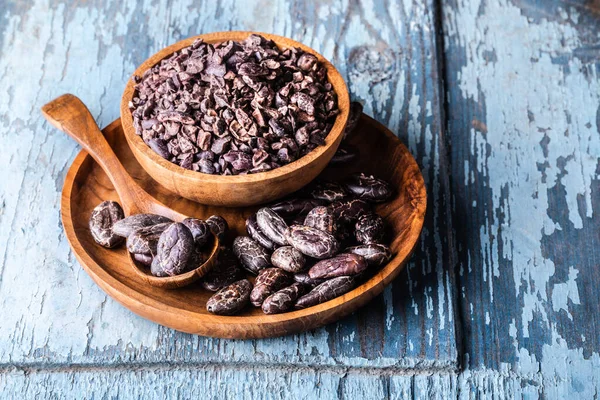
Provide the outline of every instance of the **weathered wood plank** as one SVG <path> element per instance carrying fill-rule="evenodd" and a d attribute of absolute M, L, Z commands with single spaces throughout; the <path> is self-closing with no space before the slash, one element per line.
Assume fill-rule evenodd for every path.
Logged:
<path fill-rule="evenodd" d="M 454 373 L 441 376 L 381 376 L 350 371 L 336 371 L 289 368 L 277 369 L 258 367 L 238 369 L 203 366 L 196 368 L 161 368 L 126 370 L 103 369 L 99 368 L 76 370 L 11 370 L 0 375 L 0 397 L 7 398 L 18 396 L 22 398 L 41 398 L 80 399 L 83 395 L 87 399 L 103 399 L 108 398 L 131 399 L 201 398 L 220 399 L 366 399 L 406 399 L 429 400 L 452 398 L 457 396 L 457 377 Z"/>
<path fill-rule="evenodd" d="M 80 371 L 41 372 L 25 373 L 17 371 L 2 375 L 0 379 L 0 394 L 4 399 L 16 396 L 20 398 L 61 399 L 103 399 L 111 398 L 128 399 L 166 399 L 189 398 L 226 399 L 294 399 L 337 398 L 343 391 L 344 385 L 354 385 L 355 379 L 343 376 L 345 374 L 316 373 L 312 371 L 293 371 L 262 369 L 253 369 L 237 370 L 203 367 L 192 369 L 148 369 L 133 371 L 124 370 L 108 371 L 95 369 Z M 361 380 L 362 387 L 368 390 L 381 388 L 380 380 L 370 375 L 368 381 Z"/>
<path fill-rule="evenodd" d="M 445 32 L 449 122 L 455 215 L 460 264 L 459 276 L 466 362 L 469 368 L 490 368 L 526 374 L 542 373 L 546 380 L 565 382 L 558 390 L 541 389 L 547 398 L 591 398 L 597 394 L 600 371 L 600 276 L 599 272 L 600 142 L 600 61 L 599 44 L 600 6 L 597 2 L 512 0 L 448 0 L 443 7 L 443 25 Z"/>
<path fill-rule="evenodd" d="M 454 265 L 446 152 L 443 137 L 434 20 L 433 1 L 363 2 L 332 1 L 325 4 L 289 0 L 275 3 L 257 0 L 242 3 L 231 0 L 195 2 L 187 1 L 94 1 L 82 3 L 35 0 L 27 2 L 9 2 L 0 14 L 0 85 L 6 94 L 0 98 L 0 170 L 11 179 L 0 179 L 0 307 L 3 311 L 0 331 L 0 364 L 95 364 L 228 361 L 235 362 L 316 364 L 410 368 L 455 368 L 457 357 L 454 320 Z M 119 98 L 129 73 L 149 55 L 165 45 L 194 33 L 232 29 L 261 30 L 287 35 L 312 46 L 331 59 L 347 78 L 353 97 L 365 103 L 365 111 L 391 127 L 407 143 L 423 169 L 431 200 L 427 224 L 416 256 L 404 275 L 365 309 L 339 323 L 317 331 L 291 337 L 257 341 L 216 340 L 177 333 L 138 318 L 112 301 L 92 283 L 71 255 L 59 221 L 59 195 L 66 170 L 78 147 L 43 121 L 38 110 L 43 103 L 64 92 L 74 92 L 86 102 L 102 126 L 118 117 Z"/>
<path fill-rule="evenodd" d="M 92 368 L 74 369 L 58 368 L 46 370 L 14 369 L 0 374 L 0 398 L 79 399 L 103 399 L 108 398 L 131 399 L 201 398 L 220 399 L 355 399 L 430 400 L 445 399 L 478 400 L 489 399 L 506 400 L 518 398 L 535 399 L 571 399 L 571 381 L 544 378 L 541 374 L 522 376 L 516 374 L 489 370 L 471 371 L 462 374 L 446 373 L 431 375 L 402 375 L 372 374 L 354 370 L 318 370 L 303 368 L 266 368 L 259 366 L 236 368 L 204 365 L 190 368 L 167 366 L 148 368 Z M 585 392 L 574 398 L 591 399 L 595 393 Z"/>

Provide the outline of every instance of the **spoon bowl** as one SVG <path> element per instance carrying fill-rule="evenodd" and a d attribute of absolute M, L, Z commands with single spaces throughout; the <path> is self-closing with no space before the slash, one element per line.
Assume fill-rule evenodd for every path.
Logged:
<path fill-rule="evenodd" d="M 126 216 L 143 213 L 150 213 L 164 216 L 176 222 L 180 222 L 189 217 L 168 207 L 151 196 L 134 181 L 124 168 L 100 130 L 86 106 L 75 96 L 71 94 L 65 94 L 42 106 L 42 112 L 44 116 L 53 126 L 66 133 L 78 142 L 94 159 L 102 168 L 109 178 L 119 196 L 121 205 Z M 186 286 L 197 280 L 208 272 L 215 264 L 219 248 L 219 239 L 213 234 L 213 242 L 208 260 L 193 270 L 183 274 L 166 277 L 154 277 L 148 273 L 148 269 L 142 270 L 134 260 L 130 258 L 132 268 L 139 274 L 143 275 L 145 282 L 151 285 L 166 288 L 174 288 Z"/>
<path fill-rule="evenodd" d="M 291 39 L 276 35 L 249 31 L 227 31 L 200 35 L 185 39 L 161 50 L 149 58 L 134 72 L 133 76 L 142 76 L 148 70 L 177 51 L 189 46 L 197 39 L 202 39 L 207 43 L 215 44 L 231 40 L 240 41 L 252 34 L 258 34 L 272 41 L 281 49 L 296 47 L 315 56 L 327 70 L 327 77 L 337 96 L 339 112 L 334 124 L 327 136 L 324 145 L 318 147 L 296 161 L 269 171 L 254 174 L 227 176 L 206 174 L 189 170 L 162 158 L 151 149 L 135 131 L 129 105 L 135 94 L 135 84 L 131 78 L 128 82 L 122 97 L 120 110 L 122 127 L 129 146 L 138 162 L 151 177 L 170 191 L 188 199 L 204 204 L 231 207 L 255 205 L 272 201 L 298 190 L 313 180 L 327 165 L 335 153 L 342 139 L 349 113 L 350 101 L 347 87 L 341 75 L 331 63 L 313 49 Z"/>

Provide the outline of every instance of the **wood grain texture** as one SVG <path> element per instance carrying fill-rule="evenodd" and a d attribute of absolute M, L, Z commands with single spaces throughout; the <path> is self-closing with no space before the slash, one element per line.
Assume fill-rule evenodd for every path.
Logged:
<path fill-rule="evenodd" d="M 243 31 L 228 31 L 196 35 L 182 40 L 162 49 L 143 62 L 132 75 L 140 77 L 147 71 L 175 52 L 190 46 L 198 39 L 211 44 L 216 44 L 231 40 L 240 42 L 246 39 L 250 34 L 257 33 L 274 42 L 280 49 L 299 48 L 305 52 L 314 55 L 327 70 L 327 78 L 336 94 L 339 112 L 334 123 L 325 139 L 325 143 L 292 163 L 280 167 L 273 170 L 255 174 L 228 176 L 206 174 L 186 169 L 164 159 L 153 151 L 135 131 L 132 115 L 129 107 L 135 94 L 135 84 L 132 79 L 127 82 L 120 105 L 121 123 L 133 155 L 149 174 L 160 184 L 183 197 L 205 204 L 228 207 L 251 206 L 276 200 L 300 189 L 313 180 L 327 165 L 335 153 L 342 140 L 350 108 L 349 94 L 344 79 L 332 64 L 320 54 L 310 47 L 286 37 L 267 33 Z M 262 190 L 256 190 L 258 184 Z"/>
<path fill-rule="evenodd" d="M 230 0 L 195 3 L 189 1 L 125 2 L 118 1 L 60 2 L 36 1 L 7 3 L 0 15 L 0 82 L 6 94 L 0 98 L 0 168 L 10 179 L 0 179 L 0 305 L 4 311 L 0 332 L 0 365 L 45 365 L 180 362 L 243 362 L 259 364 L 339 365 L 383 368 L 456 369 L 455 309 L 453 236 L 450 223 L 450 201 L 439 81 L 433 1 L 365 2 L 334 1 L 322 4 L 300 1 L 248 1 L 242 8 Z M 229 29 L 258 30 L 282 34 L 311 46 L 333 62 L 347 80 L 352 97 L 365 103 L 365 112 L 376 117 L 400 137 L 420 163 L 429 192 L 429 213 L 416 256 L 399 278 L 365 309 L 328 327 L 300 335 L 277 339 L 251 341 L 214 340 L 175 332 L 138 318 L 109 298 L 84 273 L 70 252 L 59 221 L 59 195 L 66 169 L 79 150 L 73 142 L 44 122 L 37 109 L 59 93 L 74 92 L 85 101 L 101 127 L 118 117 L 120 95 L 131 72 L 152 53 L 177 40 L 202 32 L 220 31 Z"/>
<path fill-rule="evenodd" d="M 360 308 L 384 290 L 403 270 L 421 235 L 426 208 L 426 191 L 419 168 L 405 146 L 383 126 L 363 114 L 356 127 L 363 135 L 354 135 L 348 139 L 350 145 L 361 149 L 362 158 L 350 166 L 327 168 L 322 176 L 331 181 L 342 181 L 350 174 L 360 171 L 377 176 L 390 183 L 394 194 L 388 201 L 373 208 L 384 220 L 392 240 L 389 244 L 393 257 L 390 262 L 373 272 L 372 276 L 347 293 L 330 301 L 301 310 L 274 315 L 265 315 L 260 308 L 251 307 L 236 316 L 218 316 L 205 311 L 206 302 L 214 293 L 203 289 L 199 283 L 173 290 L 173 283 L 192 283 L 190 276 L 198 276 L 194 271 L 174 277 L 182 279 L 157 278 L 150 282 L 148 268 L 127 268 L 133 261 L 126 249 L 107 249 L 96 244 L 89 232 L 89 217 L 95 206 L 106 199 L 119 201 L 115 187 L 105 183 L 108 179 L 101 167 L 85 152 L 80 153 L 69 170 L 63 187 L 61 213 L 66 235 L 78 261 L 99 286 L 113 298 L 139 315 L 166 326 L 185 332 L 213 337 L 246 339 L 278 336 L 311 330 L 337 320 Z M 247 235 L 245 221 L 261 206 L 232 208 L 202 205 L 182 198 L 156 183 L 133 157 L 124 134 L 120 121 L 116 120 L 103 131 L 107 143 L 115 157 L 114 164 L 122 165 L 127 176 L 135 176 L 140 198 L 147 196 L 146 202 L 160 201 L 161 206 L 171 207 L 174 212 L 202 219 L 215 215 L 224 216 L 229 226 L 229 234 L 222 244 L 230 246 L 234 237 Z M 211 260 L 196 269 L 202 270 Z"/>
<path fill-rule="evenodd" d="M 579 1 L 490 0 L 452 1 L 444 3 L 443 24 L 445 32 L 449 122 L 449 134 L 452 145 L 452 165 L 454 209 L 460 253 L 459 275 L 466 366 L 474 370 L 485 368 L 541 377 L 543 398 L 597 398 L 600 375 L 600 277 L 599 271 L 600 143 L 600 70 L 599 43 L 600 7 L 597 2 Z"/>

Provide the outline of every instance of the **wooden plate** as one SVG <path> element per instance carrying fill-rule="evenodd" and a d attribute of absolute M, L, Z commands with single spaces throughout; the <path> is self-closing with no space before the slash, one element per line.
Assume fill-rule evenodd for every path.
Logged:
<path fill-rule="evenodd" d="M 312 329 L 337 320 L 362 306 L 381 292 L 402 270 L 414 248 L 422 228 L 426 207 L 426 192 L 423 179 L 417 164 L 404 145 L 386 128 L 369 117 L 363 115 L 351 143 L 361 149 L 360 162 L 350 167 L 330 169 L 325 172 L 328 178 L 338 178 L 352 172 L 364 171 L 386 179 L 395 187 L 396 195 L 392 201 L 378 206 L 376 211 L 386 220 L 394 239 L 390 246 L 394 254 L 393 259 L 368 281 L 346 294 L 323 304 L 302 310 L 276 315 L 264 315 L 260 309 L 250 308 L 239 316 L 215 316 L 205 311 L 205 302 L 213 294 L 202 289 L 199 282 L 177 290 L 160 289 L 144 283 L 131 268 L 125 248 L 109 250 L 95 244 L 89 232 L 88 221 L 92 209 L 103 200 L 119 200 L 109 180 L 100 168 L 85 151 L 80 152 L 69 169 L 62 192 L 61 214 L 67 237 L 79 262 L 96 283 L 113 298 L 140 316 L 177 330 L 207 336 L 227 338 L 258 338 L 284 335 Z M 144 171 L 133 156 L 126 142 L 119 119 L 102 130 L 129 174 L 150 194 L 171 207 L 187 215 L 205 218 L 213 214 L 220 214 L 228 220 L 232 231 L 230 241 L 236 234 L 246 234 L 244 220 L 259 207 L 237 208 L 226 208 L 202 205 L 174 195 L 158 184 Z"/>

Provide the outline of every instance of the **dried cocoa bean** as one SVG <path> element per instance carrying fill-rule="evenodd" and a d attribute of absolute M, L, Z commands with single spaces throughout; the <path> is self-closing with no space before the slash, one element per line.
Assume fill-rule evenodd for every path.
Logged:
<path fill-rule="evenodd" d="M 294 273 L 301 272 L 304 268 L 306 263 L 306 259 L 304 255 L 298 250 L 291 246 L 282 246 L 275 250 L 271 256 L 271 262 L 273 266 L 277 267 L 289 272 Z"/>
<path fill-rule="evenodd" d="M 271 209 L 284 218 L 292 218 L 299 214 L 305 214 L 315 207 L 327 204 L 325 201 L 316 199 L 309 199 L 293 198 L 291 199 L 285 200 L 277 203 L 270 206 Z"/>
<path fill-rule="evenodd" d="M 368 244 L 350 247 L 345 249 L 345 252 L 350 253 L 357 254 L 364 257 L 368 265 L 377 267 L 382 265 L 388 262 L 391 258 L 392 254 L 390 250 L 387 246 L 380 244 L 372 243 Z"/>
<path fill-rule="evenodd" d="M 209 226 L 213 234 L 218 237 L 219 241 L 224 241 L 229 228 L 227 221 L 221 216 L 217 215 L 212 215 L 205 221 Z"/>
<path fill-rule="evenodd" d="M 342 276 L 328 280 L 317 286 L 308 293 L 298 299 L 295 305 L 295 309 L 302 309 L 310 307 L 333 299 L 346 293 L 352 289 L 354 285 L 354 278 L 349 276 Z"/>
<path fill-rule="evenodd" d="M 305 255 L 318 259 L 323 259 L 331 257 L 339 251 L 339 243 L 334 236 L 324 231 L 311 227 L 300 225 L 292 225 L 286 233 L 286 238 L 288 243 Z"/>
<path fill-rule="evenodd" d="M 118 235 L 126 238 L 132 233 L 138 229 L 147 226 L 155 225 L 161 223 L 172 222 L 170 219 L 159 215 L 151 214 L 135 214 L 137 215 L 132 215 L 118 221 L 113 225 L 113 232 Z"/>
<path fill-rule="evenodd" d="M 319 206 L 312 209 L 306 216 L 304 221 L 304 225 L 324 231 L 333 235 L 336 235 L 337 225 L 337 221 L 332 211 L 328 208 L 323 206 Z"/>
<path fill-rule="evenodd" d="M 250 295 L 251 303 L 256 307 L 260 307 L 266 298 L 275 292 L 288 285 L 292 282 L 292 276 L 287 272 L 279 268 L 265 268 L 260 271 L 257 276 L 254 287 Z"/>
<path fill-rule="evenodd" d="M 363 200 L 357 199 L 353 199 L 349 200 L 337 201 L 332 203 L 330 207 L 334 215 L 337 219 L 339 223 L 355 223 L 359 217 L 363 215 L 371 212 L 371 206 Z"/>
<path fill-rule="evenodd" d="M 253 274 L 257 274 L 262 269 L 271 265 L 270 260 L 270 256 L 266 249 L 253 239 L 247 236 L 238 236 L 233 243 L 233 249 L 234 253 L 241 263 L 243 267 Z"/>
<path fill-rule="evenodd" d="M 114 224 L 123 219 L 124 215 L 123 211 L 120 205 L 113 201 L 104 201 L 94 208 L 91 214 L 89 222 L 89 229 L 96 243 L 107 248 L 113 248 L 123 243 L 123 238 L 114 232 L 113 229 Z"/>
<path fill-rule="evenodd" d="M 210 239 L 211 237 L 211 230 L 209 224 L 202 220 L 195 218 L 185 218 L 182 222 L 191 232 L 195 242 L 197 246 L 203 247 Z"/>
<path fill-rule="evenodd" d="M 147 254 L 154 257 L 156 255 L 158 242 L 161 235 L 171 223 L 169 222 L 147 226 L 136 230 L 127 237 L 126 242 L 127 249 L 130 253 L 139 254 Z"/>
<path fill-rule="evenodd" d="M 311 288 L 315 287 L 324 282 L 325 282 L 325 279 L 313 279 L 306 273 L 298 273 L 293 276 L 294 281 L 302 284 Z"/>
<path fill-rule="evenodd" d="M 292 308 L 297 299 L 305 293 L 305 286 L 299 283 L 295 283 L 278 291 L 266 298 L 262 304 L 262 309 L 265 314 L 275 314 L 285 312 Z"/>
<path fill-rule="evenodd" d="M 385 228 L 383 219 L 378 214 L 365 214 L 359 218 L 355 225 L 355 236 L 357 241 L 362 244 L 381 243 L 385 235 Z"/>
<path fill-rule="evenodd" d="M 342 276 L 353 276 L 359 274 L 367 268 L 367 262 L 362 256 L 351 253 L 342 253 L 332 258 L 319 261 L 313 266 L 312 266 L 308 272 L 309 277 L 313 279 L 327 279 Z"/>
<path fill-rule="evenodd" d="M 151 274 L 157 277 L 165 277 L 170 276 L 163 270 L 162 266 L 157 257 L 154 257 L 152 261 L 150 266 L 151 270 Z"/>
<path fill-rule="evenodd" d="M 246 221 L 246 229 L 251 238 L 257 241 L 260 245 L 269 250 L 273 250 L 275 248 L 275 244 L 261 231 L 257 223 L 256 214 L 252 214 Z"/>
<path fill-rule="evenodd" d="M 257 223 L 262 233 L 275 243 L 282 246 L 287 244 L 285 237 L 285 233 L 288 227 L 283 218 L 270 208 L 265 207 L 257 210 L 256 217 Z"/>
<path fill-rule="evenodd" d="M 159 239 L 157 249 L 157 254 L 154 259 L 160 266 L 160 267 L 167 275 L 172 276 L 180 274 L 185 271 L 194 248 L 194 242 L 192 234 L 186 226 L 181 223 L 173 223 L 162 233 Z"/>
<path fill-rule="evenodd" d="M 345 188 L 356 196 L 364 200 L 374 202 L 383 202 L 390 198 L 392 194 L 392 188 L 390 184 L 381 179 L 375 177 L 371 175 L 367 175 L 363 173 L 358 173 L 350 176 L 345 182 Z"/>
<path fill-rule="evenodd" d="M 171 158 L 171 154 L 168 149 L 167 145 L 164 140 L 156 138 L 151 138 L 146 141 L 146 142 L 150 148 L 160 156 L 165 159 L 168 160 Z"/>
<path fill-rule="evenodd" d="M 242 279 L 231 284 L 221 289 L 207 300 L 206 307 L 208 312 L 219 315 L 233 315 L 238 313 L 244 309 L 248 305 L 252 288 L 252 284 L 246 279 Z"/>
<path fill-rule="evenodd" d="M 344 187 L 340 184 L 335 182 L 326 182 L 321 182 L 315 185 L 314 189 L 311 192 L 311 197 L 331 203 L 332 202 L 341 200 L 347 197 L 348 193 Z"/>

